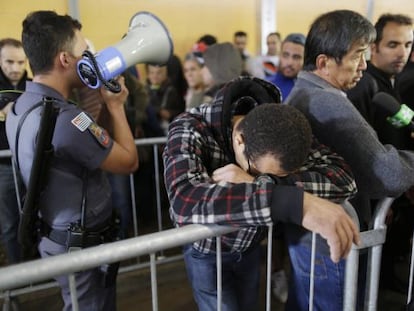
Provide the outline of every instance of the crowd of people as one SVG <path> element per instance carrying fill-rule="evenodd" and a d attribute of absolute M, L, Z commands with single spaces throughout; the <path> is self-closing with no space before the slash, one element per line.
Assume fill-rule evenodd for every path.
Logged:
<path fill-rule="evenodd" d="M 262 243 L 267 224 L 275 223 L 272 282 L 274 296 L 286 305 L 286 310 L 308 310 L 311 231 L 319 233 L 316 244 L 314 307 L 318 310 L 341 310 L 343 303 L 345 260 L 353 242 L 359 244 L 359 231 L 368 228 L 376 202 L 387 195 L 396 198 L 387 218 L 388 231 L 382 260 L 381 285 L 401 292 L 407 285 L 394 274 L 394 267 L 409 253 L 414 221 L 414 138 L 409 128 L 397 128 L 389 123 L 389 113 L 374 103 L 373 99 L 380 91 L 389 94 L 400 104 L 414 110 L 413 84 L 414 78 L 413 21 L 409 16 L 401 14 L 384 14 L 373 24 L 360 14 L 350 10 L 337 10 L 322 14 L 313 22 L 307 34 L 295 32 L 282 37 L 280 32 L 267 34 L 267 52 L 261 56 L 247 52 L 248 33 L 235 30 L 232 42 L 219 42 L 213 34 L 206 34 L 197 39 L 182 60 L 173 54 L 165 65 L 146 64 L 145 81 L 135 66 L 118 77 L 121 93 L 89 89 L 79 79 L 76 67 L 84 50 L 91 49 L 81 31 L 82 25 L 73 18 L 50 11 L 33 11 L 23 21 L 22 41 L 10 38 L 0 39 L 0 90 L 17 92 L 16 100 L 9 102 L 0 95 L 0 150 L 12 150 L 12 159 L 0 158 L 0 230 L 2 240 L 10 265 L 25 260 L 18 239 L 19 220 L 22 213 L 13 173 L 13 164 L 17 170 L 22 188 L 28 188 L 35 151 L 44 98 L 52 99 L 56 114 L 52 142 L 53 152 L 46 168 L 46 180 L 37 196 L 39 223 L 36 233 L 39 256 L 46 257 L 131 236 L 131 207 L 133 199 L 147 206 L 141 217 L 155 209 L 153 165 L 152 149 L 135 145 L 135 138 L 168 137 L 160 159 L 164 201 L 169 208 L 172 225 L 179 227 L 194 223 L 238 226 L 238 230 L 223 237 L 223 291 L 222 302 L 224 311 L 254 310 L 258 308 Z M 199 311 L 216 311 L 217 299 L 215 239 L 211 238 L 183 246 L 183 252 L 189 280 Z M 83 271 L 76 275 L 79 309 L 84 310 L 116 310 L 116 265 Z M 71 310 L 72 304 L 67 276 L 58 276 L 65 310 Z M 349 199 L 358 214 L 362 228 L 357 227 L 340 205 Z M 363 305 L 365 280 L 361 276 L 358 309 Z M 129 174 L 134 174 L 136 198 L 131 198 Z M 33 76 L 32 80 L 25 69 L 28 62 Z"/>

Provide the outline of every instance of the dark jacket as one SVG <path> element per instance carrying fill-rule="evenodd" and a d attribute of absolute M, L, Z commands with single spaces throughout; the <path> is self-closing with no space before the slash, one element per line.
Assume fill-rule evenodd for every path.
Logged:
<path fill-rule="evenodd" d="M 387 120 L 389 113 L 373 103 L 372 100 L 374 96 L 377 92 L 384 92 L 394 97 L 397 101 L 401 103 L 401 98 L 397 90 L 397 81 L 393 86 L 389 75 L 374 66 L 368 62 L 368 67 L 363 77 L 354 88 L 347 92 L 348 97 L 354 105 L 377 133 L 380 141 L 384 144 L 392 144 L 398 149 L 413 149 L 414 145 L 412 140 L 410 137 L 410 131 L 406 128 L 399 129 L 392 126 Z"/>
<path fill-rule="evenodd" d="M 401 97 L 402 103 L 408 106 L 413 110 L 414 110 L 414 62 L 409 61 L 402 72 L 397 76 L 397 81 L 398 91 Z"/>
<path fill-rule="evenodd" d="M 18 90 L 25 91 L 26 81 L 31 80 L 27 78 L 27 73 L 26 71 L 22 78 L 16 87 L 13 86 L 4 74 L 0 67 L 0 90 Z M 5 122 L 0 122 L 0 150 L 5 150 L 9 149 L 9 145 L 7 139 L 5 129 Z M 9 163 L 9 159 L 0 158 L 0 163 L 5 163 L 5 162 Z M 2 101 L 0 101 L 0 109 L 4 109 L 2 108 L 8 103 L 6 102 L 2 103 Z"/>
<path fill-rule="evenodd" d="M 170 122 L 179 114 L 185 110 L 185 105 L 184 98 L 180 95 L 168 79 L 158 88 L 151 87 L 149 80 L 145 88 L 148 95 L 148 104 L 146 108 L 147 115 L 147 119 L 144 123 L 144 131 L 146 137 L 150 137 L 165 136 L 164 130 L 161 124 L 163 120 L 160 115 L 160 110 L 165 109 L 171 114 Z"/>

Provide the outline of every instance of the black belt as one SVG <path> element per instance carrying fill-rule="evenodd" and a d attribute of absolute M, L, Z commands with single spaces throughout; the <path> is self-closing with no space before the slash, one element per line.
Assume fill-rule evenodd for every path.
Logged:
<path fill-rule="evenodd" d="M 68 248 L 76 247 L 83 248 L 94 246 L 107 242 L 111 242 L 115 240 L 114 231 L 114 226 L 111 224 L 104 227 L 100 230 L 96 231 L 85 229 L 86 230 L 81 230 L 77 228 L 70 227 L 66 230 L 58 230 L 50 228 L 47 224 L 43 223 L 42 235 L 48 238 L 54 242 L 58 244 L 66 246 Z"/>
<path fill-rule="evenodd" d="M 59 244 L 64 245 L 68 247 L 77 247 L 84 248 L 93 246 L 101 244 L 109 241 L 102 232 L 86 232 L 82 233 L 72 232 L 68 230 L 67 231 L 63 231 L 51 229 L 48 235 L 46 235 L 49 239 Z"/>

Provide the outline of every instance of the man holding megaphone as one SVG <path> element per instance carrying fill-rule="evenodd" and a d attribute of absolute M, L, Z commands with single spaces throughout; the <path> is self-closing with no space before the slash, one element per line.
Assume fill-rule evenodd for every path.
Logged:
<path fill-rule="evenodd" d="M 117 83 L 113 83 L 112 78 L 119 75 L 129 67 L 138 63 L 147 63 L 161 65 L 166 64 L 173 54 L 173 46 L 171 37 L 165 25 L 154 15 L 148 12 L 139 12 L 132 17 L 130 21 L 128 33 L 124 36 L 122 40 L 112 46 L 108 47 L 94 55 L 90 52 L 86 50 L 83 59 L 79 61 L 77 71 L 83 82 L 91 88 L 97 88 L 103 85 L 115 92 L 119 92 L 119 87 Z"/>
<path fill-rule="evenodd" d="M 88 46 L 81 32 L 81 23 L 67 15 L 59 15 L 52 11 L 37 11 L 29 14 L 23 22 L 22 43 L 33 73 L 33 82 L 28 82 L 24 93 L 17 100 L 6 121 L 6 128 L 11 150 L 26 187 L 32 178 L 32 167 L 36 166 L 34 156 L 37 143 L 40 138 L 38 130 L 44 101 L 52 101 L 57 115 L 52 141 L 53 150 L 49 156 L 46 169 L 41 171 L 46 177 L 45 184 L 37 195 L 38 209 L 41 224 L 38 248 L 42 258 L 115 240 L 112 214 L 111 191 L 104 172 L 128 174 L 138 169 L 138 156 L 136 146 L 125 115 L 124 106 L 128 93 L 122 78 L 118 78 L 119 93 L 113 93 L 102 87 L 101 92 L 113 125 L 113 137 L 109 136 L 106 130 L 97 125 L 92 117 L 68 101 L 69 96 L 74 88 L 82 86 L 82 82 L 77 72 L 77 65 Z M 117 265 L 107 265 L 77 273 L 75 277 L 79 310 L 116 310 L 116 283 Z M 71 310 L 75 303 L 71 301 L 68 275 L 55 277 L 61 287 L 65 310 Z"/>

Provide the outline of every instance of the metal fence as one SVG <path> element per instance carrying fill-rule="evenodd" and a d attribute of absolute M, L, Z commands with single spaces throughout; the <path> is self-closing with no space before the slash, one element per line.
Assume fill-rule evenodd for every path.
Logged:
<path fill-rule="evenodd" d="M 233 227 L 217 226 L 189 225 L 184 227 L 164 230 L 162 222 L 161 189 L 159 159 L 159 145 L 165 144 L 166 138 L 136 139 L 136 146 L 152 146 L 153 154 L 158 232 L 143 235 L 139 236 L 136 209 L 134 180 L 131 174 L 130 179 L 134 237 L 111 243 L 85 249 L 79 251 L 5 267 L 0 269 L 0 296 L 5 302 L 2 310 L 8 310 L 8 298 L 56 286 L 57 282 L 39 283 L 59 275 L 66 274 L 71 275 L 73 310 L 77 310 L 76 290 L 72 273 L 110 263 L 139 257 L 145 255 L 150 255 L 148 262 L 139 262 L 121 268 L 120 273 L 150 267 L 152 296 L 152 306 L 154 311 L 158 311 L 157 276 L 157 265 L 171 261 L 182 260 L 182 255 L 158 257 L 156 253 L 161 253 L 166 250 L 209 237 L 216 237 L 220 240 L 221 235 L 237 230 Z M 385 198 L 378 203 L 373 219 L 372 228 L 361 233 L 361 246 L 354 245 L 350 254 L 347 259 L 343 310 L 350 311 L 356 309 L 357 283 L 360 249 L 368 249 L 369 254 L 368 265 L 365 310 L 377 310 L 379 278 L 382 248 L 386 235 L 385 217 L 393 201 L 393 198 Z M 271 284 L 272 242 L 273 226 L 269 226 L 267 244 L 266 289 L 266 310 L 271 310 Z M 221 311 L 221 243 L 217 243 L 217 255 L 218 303 L 217 310 Z M 344 207 L 357 224 L 358 220 L 355 210 L 349 203 L 344 203 Z M 411 264 L 407 304 L 411 299 L 413 273 L 413 264 Z M 313 310 L 313 274 L 311 269 L 311 276 L 309 310 Z M 315 260 L 315 243 L 313 238 L 312 249 L 312 268 Z M 0 151 L 0 157 L 11 157 L 10 151 Z"/>

